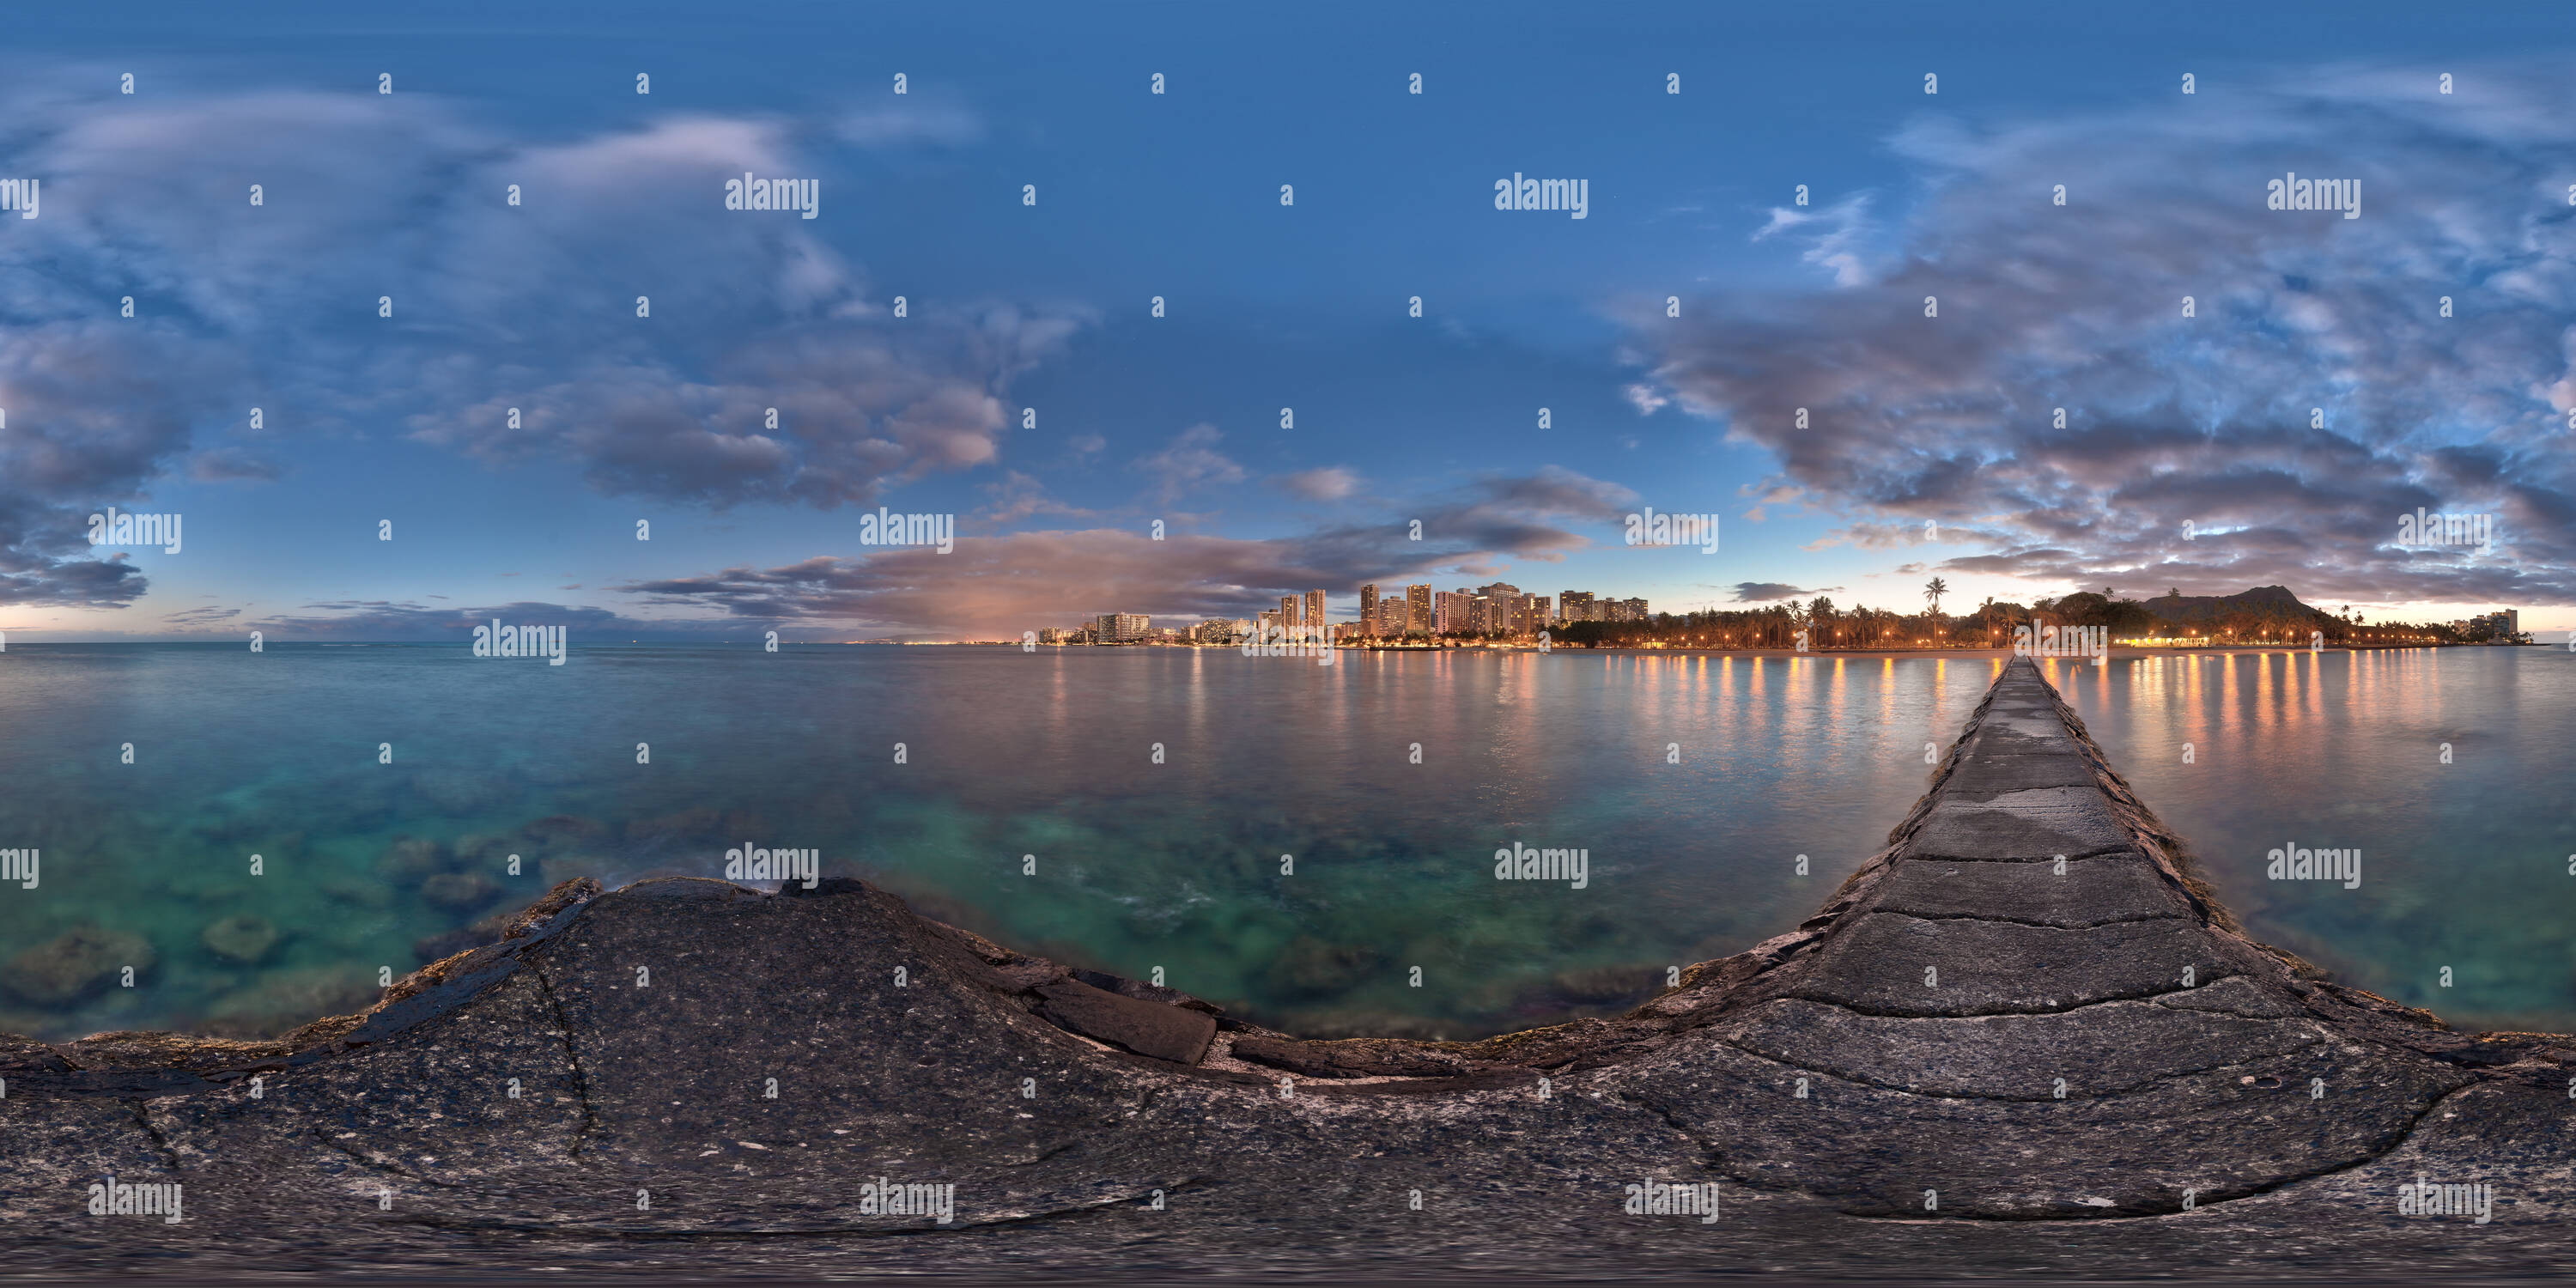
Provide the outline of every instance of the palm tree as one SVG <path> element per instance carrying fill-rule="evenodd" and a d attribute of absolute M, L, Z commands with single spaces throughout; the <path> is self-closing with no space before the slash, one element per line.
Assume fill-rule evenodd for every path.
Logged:
<path fill-rule="evenodd" d="M 1933 625 L 1937 634 L 1939 613 L 1939 599 L 1949 592 L 1945 580 L 1937 576 L 1927 583 L 1925 593 L 1934 621 Z"/>

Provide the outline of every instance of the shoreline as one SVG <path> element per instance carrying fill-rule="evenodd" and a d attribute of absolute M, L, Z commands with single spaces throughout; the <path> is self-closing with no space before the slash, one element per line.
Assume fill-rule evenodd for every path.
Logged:
<path fill-rule="evenodd" d="M 1334 652 L 1412 654 L 1528 653 L 1533 654 L 1650 654 L 1785 657 L 2017 657 L 2011 646 L 1795 649 L 1712 646 L 1634 646 L 1596 647 L 1556 644 L 1543 648 L 1533 643 L 1492 643 L 1443 646 L 1383 646 L 1355 643 L 1334 643 Z M 2560 648 L 2553 644 L 2479 644 L 2426 642 L 2337 644 L 2319 648 L 2289 643 L 2237 643 L 2202 645 L 2111 645 L 2109 651 L 2113 657 L 2239 653 L 2341 653 L 2460 649 Z M 1037 648 L 1056 650 L 1117 650 L 1156 649 L 1241 651 L 1242 645 L 1137 642 L 1120 644 L 1039 644 Z M 910 647 L 1022 647 L 1009 641 L 979 641 L 945 645 L 914 645 Z M 1318 645 L 1302 644 L 1293 647 L 1313 649 Z"/>

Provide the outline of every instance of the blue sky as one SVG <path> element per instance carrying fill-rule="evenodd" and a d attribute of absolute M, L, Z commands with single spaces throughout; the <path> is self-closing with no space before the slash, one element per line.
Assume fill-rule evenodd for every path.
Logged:
<path fill-rule="evenodd" d="M 1317 585 L 1347 614 L 1362 580 L 1642 594 L 1660 608 L 1744 606 L 1784 589 L 1909 610 L 1937 572 L 1960 604 L 2102 587 L 2215 594 L 2279 582 L 2317 603 L 2418 618 L 2515 605 L 2529 627 L 2576 626 L 2568 409 L 2576 404 L 2576 114 L 2548 56 L 2567 44 L 2547 8 L 2166 5 L 2144 14 L 2023 5 L 1297 7 L 1261 14 L 1205 6 L 489 5 L 407 15 L 306 4 L 37 12 L 16 23 L 0 96 L 0 176 L 42 180 L 40 218 L 0 221 L 0 630 L 33 639 L 186 636 L 444 638 L 490 612 L 646 636 L 778 627 L 791 638 L 997 636 L 1113 610 L 1230 617 Z M 2394 549 L 2395 519 L 2418 508 L 2495 514 L 2495 552 Z M 1621 518 L 1642 508 L 1722 516 L 1719 553 L 1624 548 Z M 84 520 L 107 506 L 185 516 L 181 552 L 90 548 Z M 2264 209 L 2264 182 L 2290 171 L 2360 180 L 2363 219 Z M 818 218 L 723 209 L 720 184 L 744 172 L 819 181 Z M 1513 173 L 1587 180 L 1589 216 L 1494 210 L 1493 181 Z M 861 512 L 956 514 L 951 554 L 861 545 Z"/>

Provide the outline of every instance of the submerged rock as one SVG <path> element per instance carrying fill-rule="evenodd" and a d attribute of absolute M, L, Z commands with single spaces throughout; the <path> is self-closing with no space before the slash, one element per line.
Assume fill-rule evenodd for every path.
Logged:
<path fill-rule="evenodd" d="M 1568 1006 L 1604 1006 L 1641 1001 L 1665 987 L 1666 975 L 1663 967 L 1650 965 L 1621 965 L 1574 969 L 1557 972 L 1535 1001 L 1539 1004 L 1558 1003 Z"/>
<path fill-rule="evenodd" d="M 422 962 L 436 962 L 459 953 L 499 941 L 517 914 L 516 909 L 506 909 L 481 918 L 469 926 L 421 937 L 413 943 L 413 953 Z"/>
<path fill-rule="evenodd" d="M 377 864 L 377 873 L 389 882 L 405 885 L 417 882 L 435 873 L 452 869 L 455 863 L 454 856 L 443 843 L 425 838 L 403 837 L 392 842 Z"/>
<path fill-rule="evenodd" d="M 1331 943 L 1311 935 L 1300 935 L 1285 945 L 1271 979 L 1282 992 L 1297 996 L 1315 997 L 1337 995 L 1357 987 L 1381 967 L 1385 959 L 1383 952 L 1366 946 Z"/>
<path fill-rule="evenodd" d="M 444 814 L 462 816 L 483 813 L 506 803 L 517 794 L 517 788 L 505 778 L 491 774 L 441 768 L 419 771 L 412 776 L 412 788 L 434 808 Z"/>
<path fill-rule="evenodd" d="M 434 906 L 451 911 L 470 912 L 486 905 L 500 894 L 499 882 L 481 872 L 449 873 L 432 875 L 422 883 L 420 888 L 423 899 Z"/>
<path fill-rule="evenodd" d="M 611 864 L 606 858 L 592 855 L 571 855 L 545 858 L 537 864 L 536 871 L 542 885 L 551 888 L 566 881 L 587 877 L 605 879 L 611 871 Z"/>
<path fill-rule="evenodd" d="M 615 832 L 610 825 L 595 819 L 570 815 L 554 815 L 531 822 L 520 830 L 523 841 L 530 851 L 551 851 L 562 848 L 594 845 L 607 841 Z"/>
<path fill-rule="evenodd" d="M 387 883 L 351 877 L 331 877 L 320 880 L 318 887 L 324 894 L 334 900 L 372 910 L 381 910 L 391 907 L 394 891 Z"/>
<path fill-rule="evenodd" d="M 709 842 L 720 839 L 727 834 L 726 815 L 710 807 L 695 807 L 671 814 L 632 821 L 624 829 L 624 838 L 630 842 L 648 842 L 658 837 L 685 842 Z"/>
<path fill-rule="evenodd" d="M 73 928 L 51 941 L 12 957 L 0 982 L 21 999 L 40 1006 L 59 1007 L 74 1003 L 108 986 L 131 966 L 138 978 L 150 971 L 157 958 L 149 942 L 141 935 L 85 924 Z"/>
<path fill-rule="evenodd" d="M 458 839 L 454 848 L 459 868 L 481 868 L 488 871 L 500 871 L 505 867 L 508 856 L 515 851 L 510 837 L 491 834 L 479 834 Z"/>
<path fill-rule="evenodd" d="M 266 957 L 279 940 L 279 931 L 266 919 L 246 914 L 238 914 L 213 923 L 204 930 L 202 937 L 207 948 L 221 959 L 242 964 L 255 964 Z"/>
<path fill-rule="evenodd" d="M 1451 1026 L 1433 1017 L 1370 1010 L 1329 1008 L 1297 1011 L 1292 1017 L 1301 1036 L 1322 1040 L 1365 1039 L 1400 1039 L 1408 1041 L 1433 1042 L 1446 1040 Z"/>
<path fill-rule="evenodd" d="M 253 986 L 219 999 L 208 1016 L 207 1031 L 217 1037 L 260 1038 L 279 1036 L 315 1019 L 357 1010 L 374 1002 L 378 992 L 364 968 L 327 965 L 268 973 Z"/>

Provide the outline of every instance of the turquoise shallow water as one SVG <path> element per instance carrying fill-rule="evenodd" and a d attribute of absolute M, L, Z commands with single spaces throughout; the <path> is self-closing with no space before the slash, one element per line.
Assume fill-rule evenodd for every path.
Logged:
<path fill-rule="evenodd" d="M 1925 742 L 1946 746 L 2001 664 L 1997 658 L 1346 654 L 1335 667 L 1214 650 L 814 647 L 588 647 L 575 639 L 568 664 L 472 658 L 462 645 L 12 646 L 0 659 L 0 846 L 42 849 L 39 888 L 0 885 L 0 1027 L 59 1037 L 122 1026 L 260 1032 L 366 1002 L 378 982 L 471 939 L 455 933 L 572 876 L 722 875 L 728 847 L 817 849 L 823 876 L 864 875 L 937 915 L 1031 952 L 1180 987 L 1292 1031 L 1465 1037 L 1625 1007 L 1677 966 L 1737 951 L 1797 923 L 1882 841 L 1926 784 Z M 2149 803 L 2192 841 L 2248 927 L 2370 987 L 2464 1020 L 2576 1028 L 2568 936 L 2576 812 L 2552 756 L 2576 729 L 2576 661 L 2539 649 L 2123 662 L 2074 682 L 2070 696 Z M 2365 847 L 2361 889 L 2264 882 L 2260 849 L 2288 839 Z M 1495 880 L 1494 850 L 1516 844 L 1586 851 L 1587 882 Z M 81 967 L 149 954 L 131 989 L 113 974 L 70 997 L 33 997 L 66 969 L 61 936 L 77 930 L 92 947 Z"/>
<path fill-rule="evenodd" d="M 2103 674 L 2062 661 L 2043 664 L 2115 765 L 2163 820 L 2191 842 L 2203 872 L 2250 933 L 2331 970 L 2338 979 L 2438 1013 L 2459 1027 L 2576 1031 L 2576 774 L 2568 763 L 2576 738 L 2576 656 L 2563 649 L 2523 647 L 2336 653 L 2279 652 L 2117 661 Z M 2292 846 L 2362 850 L 2360 884 L 2269 879 L 2268 854 Z"/>

